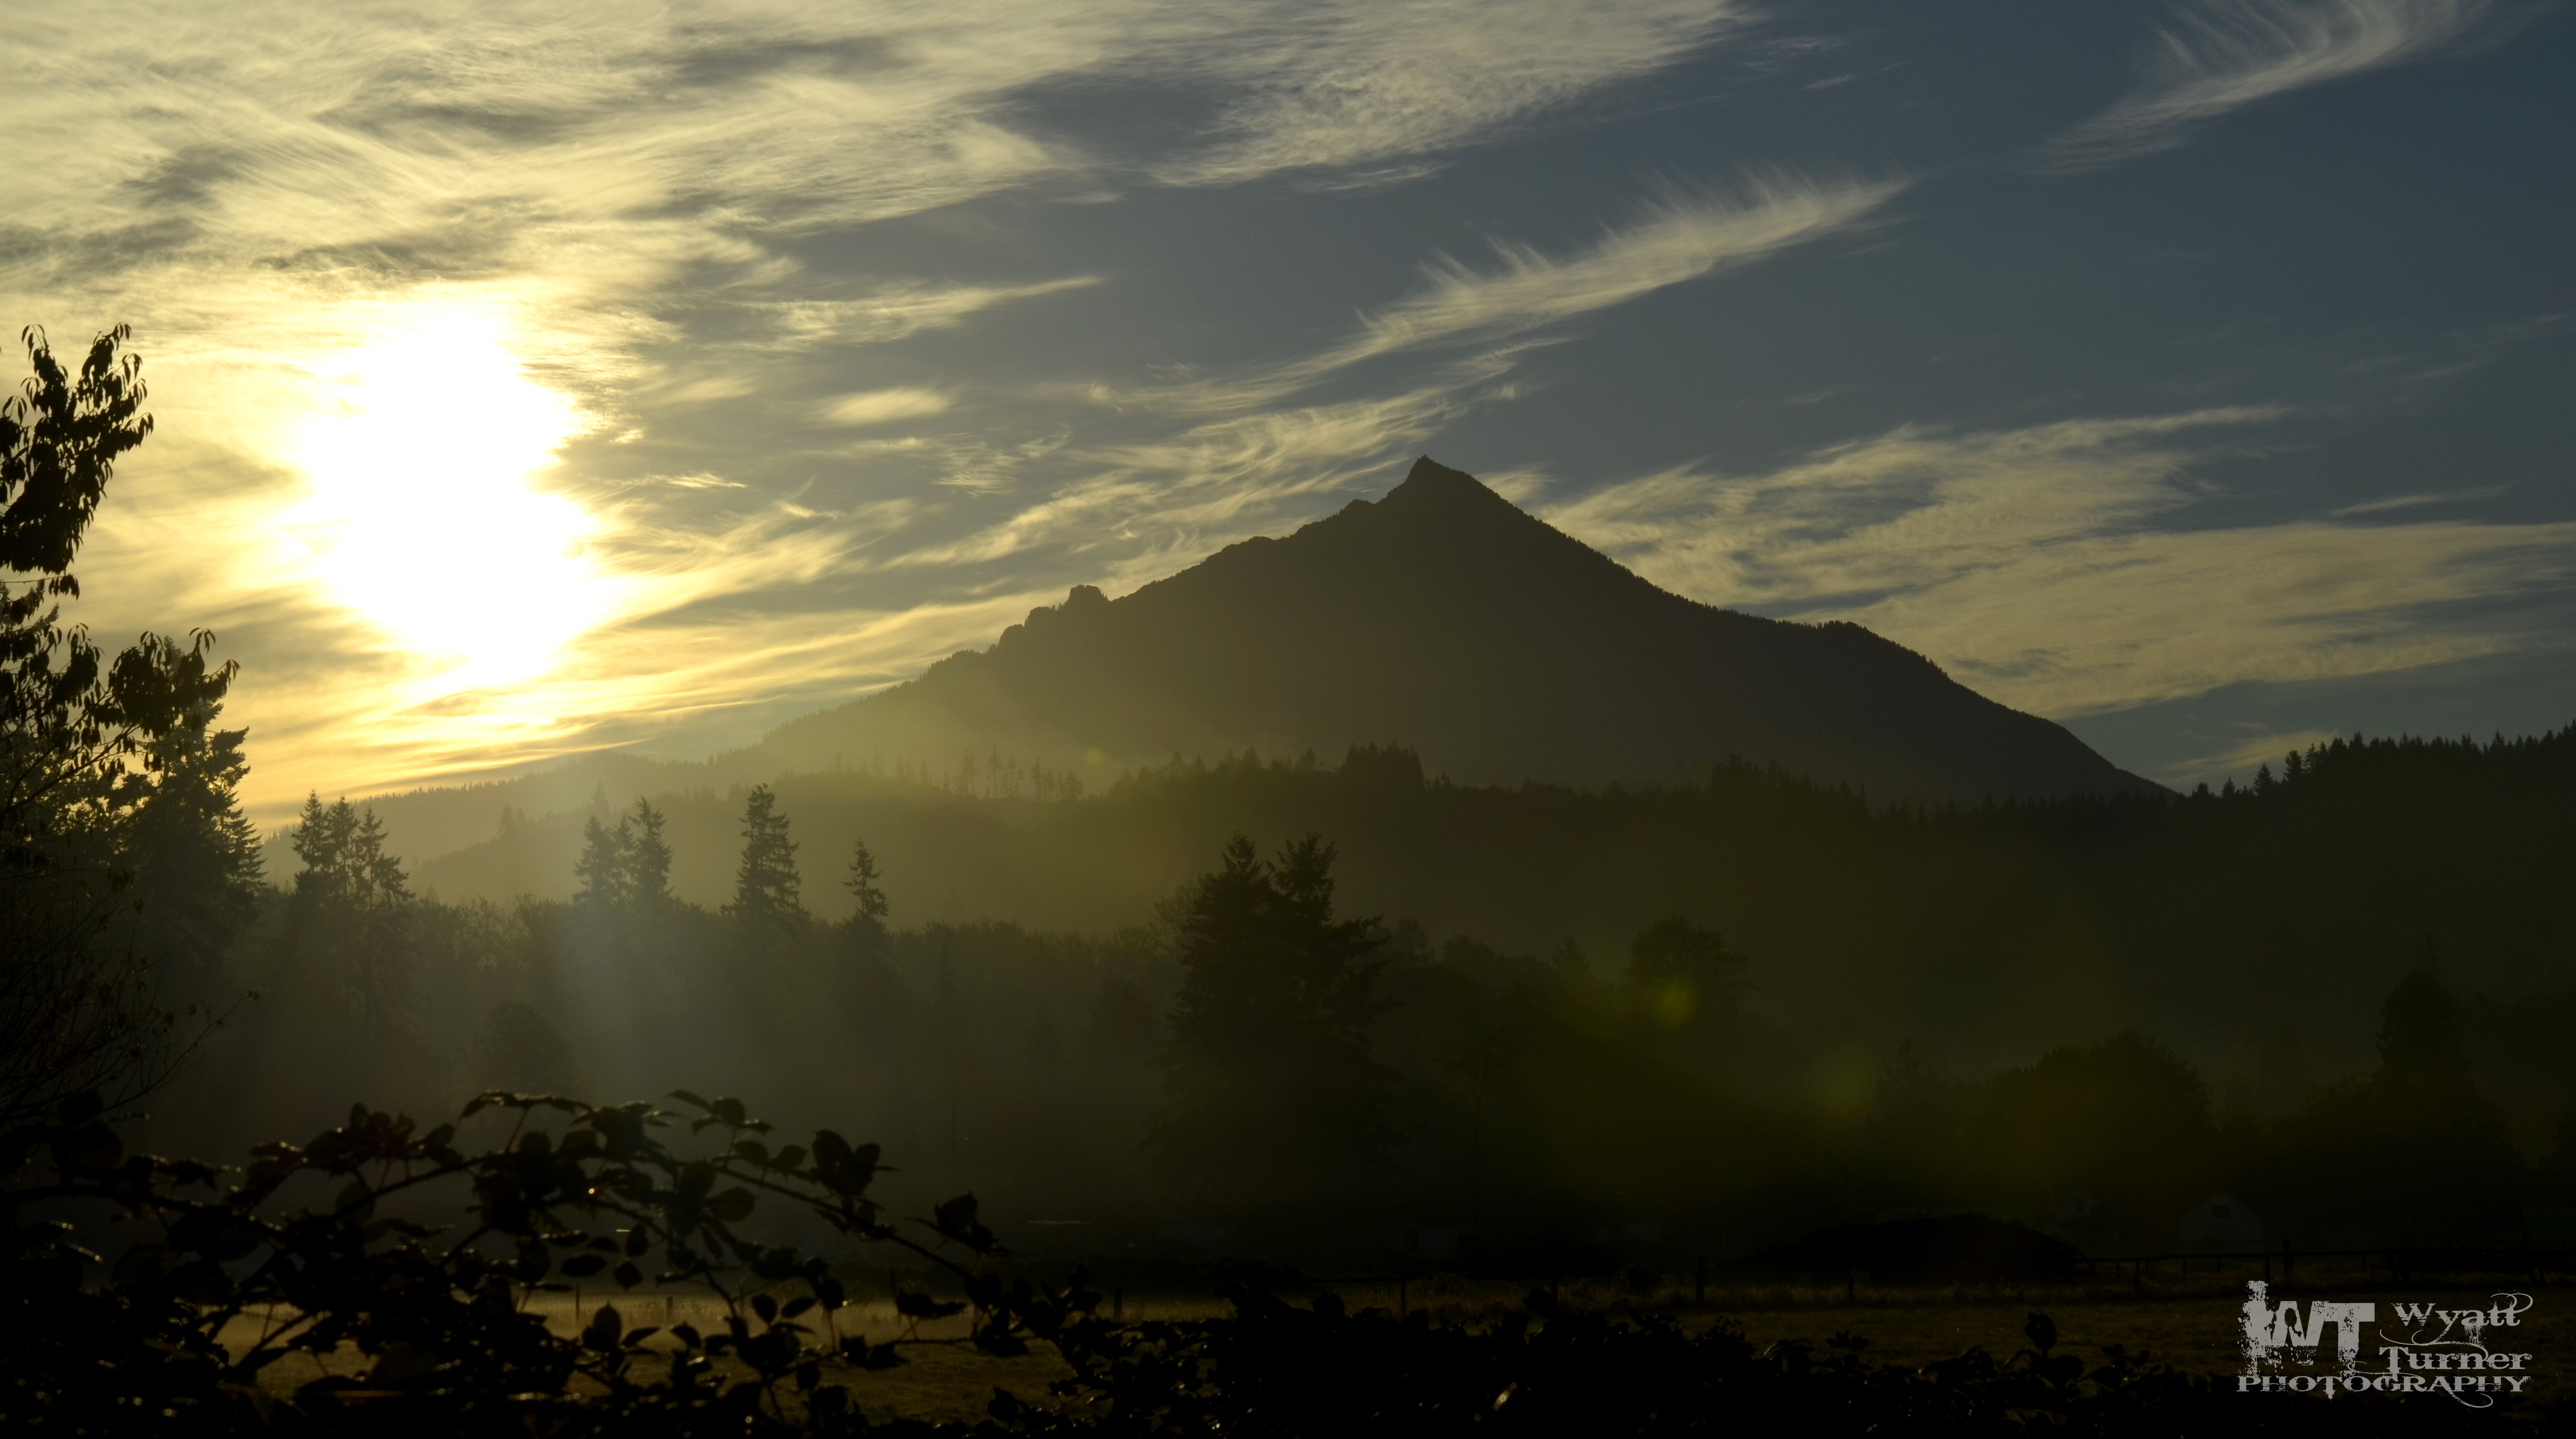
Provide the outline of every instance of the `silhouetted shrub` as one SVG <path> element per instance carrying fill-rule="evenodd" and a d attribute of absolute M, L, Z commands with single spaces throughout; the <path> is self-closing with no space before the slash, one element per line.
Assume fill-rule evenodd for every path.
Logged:
<path fill-rule="evenodd" d="M 1330 1292 L 1299 1308 L 1238 1281 L 1225 1319 L 1110 1325 L 1078 1277 L 1063 1293 L 1004 1278 L 983 1264 L 1005 1253 L 965 1195 L 937 1206 L 921 1240 L 899 1231 L 866 1196 L 880 1155 L 827 1131 L 777 1149 L 738 1101 L 674 1094 L 689 1114 L 493 1092 L 466 1107 L 514 1119 L 498 1146 L 467 1154 L 452 1124 L 421 1134 L 407 1117 L 363 1109 L 307 1145 L 268 1144 L 239 1172 L 125 1153 L 94 1097 L 76 1097 L 47 1122 L 0 1135 L 9 1241 L 0 1272 L 12 1384 L 0 1388 L 0 1429 L 31 1434 L 717 1436 L 891 1434 L 1170 1436 L 1649 1436 L 1797 1432 L 1823 1435 L 2488 1434 L 2572 1417 L 2512 1400 L 2481 1411 L 2433 1395 L 2340 1400 L 2237 1394 L 2230 1380 L 2185 1375 L 2112 1346 L 2099 1366 L 2060 1352 L 2047 1315 L 2028 1316 L 2029 1347 L 2001 1360 L 1980 1349 L 1918 1369 L 1869 1362 L 1862 1337 L 1755 1347 L 1731 1326 L 1687 1333 L 1666 1317 L 1631 1322 L 1559 1307 L 1541 1290 L 1496 1323 L 1475 1325 L 1347 1308 Z M 912 1337 L 874 1346 L 837 1328 L 846 1296 L 820 1260 L 748 1237 L 744 1227 L 763 1198 L 792 1204 L 850 1239 L 900 1245 L 964 1285 L 964 1302 L 899 1293 L 898 1312 L 919 1321 L 968 1315 L 973 1347 L 1004 1357 L 1050 1342 L 1073 1371 L 1038 1403 L 996 1388 L 987 1418 L 972 1425 L 866 1421 L 844 1379 L 898 1363 Z M 529 1294 L 588 1279 L 629 1291 L 650 1283 L 699 1285 L 726 1304 L 721 1329 L 673 1325 L 669 1350 L 604 1303 L 568 1338 L 525 1310 Z M 281 1357 L 355 1353 L 368 1367 L 289 1388 L 260 1380 Z M 81 1243 L 110 1214 L 150 1230 L 107 1266 Z M 424 1199 L 447 1191 L 450 1224 Z"/>

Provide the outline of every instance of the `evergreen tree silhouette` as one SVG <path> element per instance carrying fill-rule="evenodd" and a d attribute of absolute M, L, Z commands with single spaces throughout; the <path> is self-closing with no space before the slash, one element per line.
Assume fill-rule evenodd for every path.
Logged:
<path fill-rule="evenodd" d="M 135 874 L 133 892 L 139 908 L 137 948 L 172 995 L 205 1005 L 217 1000 L 227 951 L 235 937 L 256 918 L 263 886 L 258 832 L 240 810 L 236 789 L 249 768 L 242 751 L 244 730 L 216 731 L 211 723 L 221 706 L 209 701 L 194 724 L 178 726 L 146 747 L 155 782 L 130 819 L 121 847 L 124 864 Z"/>
<path fill-rule="evenodd" d="M 879 883 L 881 876 L 877 862 L 863 838 L 854 842 L 854 853 L 842 885 L 854 895 L 856 907 L 849 926 L 854 944 L 864 954 L 873 955 L 882 951 L 886 937 L 886 923 L 890 910 L 888 897 Z"/>
<path fill-rule="evenodd" d="M 672 903 L 669 875 L 673 856 L 664 835 L 665 817 L 647 801 L 639 798 L 632 815 L 620 821 L 619 831 L 627 836 L 625 880 L 624 887 L 627 902 L 633 912 L 648 919 L 661 915 Z"/>
<path fill-rule="evenodd" d="M 745 950 L 756 957 L 777 959 L 790 952 L 811 921 L 800 900 L 801 881 L 794 858 L 798 845 L 789 838 L 789 821 L 775 812 L 775 794 L 763 784 L 750 790 L 743 819 L 744 848 L 738 868 L 735 895 L 724 911 L 736 925 Z"/>
<path fill-rule="evenodd" d="M 409 927 L 412 896 L 398 858 L 385 852 L 383 827 L 372 809 L 358 810 L 344 797 L 326 808 L 311 794 L 289 843 L 306 867 L 297 875 L 289 910 L 289 946 L 304 973 L 336 995 L 345 1013 L 349 1036 L 363 1054 L 408 1040 L 416 1000 Z"/>
<path fill-rule="evenodd" d="M 1373 990 L 1381 965 L 1369 958 L 1387 939 L 1376 918 L 1338 920 L 1333 913 L 1332 847 L 1313 836 L 1289 844 L 1267 865 L 1258 859 L 1249 840 L 1238 835 L 1222 852 L 1220 867 L 1184 890 L 1179 907 L 1182 984 L 1163 1060 L 1167 1101 L 1151 1123 L 1147 1146 L 1177 1192 L 1230 1208 L 1265 1208 L 1323 1197 L 1352 1198 L 1383 1175 L 1394 1136 L 1388 1113 L 1390 1074 L 1369 1055 L 1369 1026 L 1383 1007 Z"/>
<path fill-rule="evenodd" d="M 2440 952 L 2429 936 L 2419 949 L 2410 970 L 2394 985 L 2383 1003 L 2381 1023 L 2376 1036 L 2383 1077 L 2400 1082 L 2448 1082 L 2462 1077 L 2464 1065 L 2456 1005 L 2440 974 Z"/>
<path fill-rule="evenodd" d="M 601 914 L 621 915 L 631 907 L 630 874 L 633 833 L 631 824 L 622 818 L 614 830 L 605 827 L 597 816 L 585 819 L 583 849 L 575 865 L 577 905 Z"/>

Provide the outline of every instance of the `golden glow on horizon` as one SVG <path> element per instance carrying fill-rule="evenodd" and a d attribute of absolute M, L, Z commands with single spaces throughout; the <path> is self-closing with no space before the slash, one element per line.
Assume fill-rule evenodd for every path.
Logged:
<path fill-rule="evenodd" d="M 610 584 L 585 554 L 595 521 L 578 503 L 531 488 L 530 479 L 555 465 L 555 450 L 582 427 L 572 402 L 534 380 L 505 342 L 507 325 L 495 315 L 448 311 L 385 330 L 369 343 L 311 367 L 326 384 L 326 402 L 297 436 L 292 457 L 309 482 L 311 494 L 286 520 L 334 596 L 429 666 L 441 691 L 526 679 L 545 669 L 565 642 L 609 617 Z"/>

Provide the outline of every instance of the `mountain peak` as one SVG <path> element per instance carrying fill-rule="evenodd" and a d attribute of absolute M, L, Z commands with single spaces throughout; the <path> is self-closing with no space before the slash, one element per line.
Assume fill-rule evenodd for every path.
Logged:
<path fill-rule="evenodd" d="M 1156 762 L 1175 754 L 1336 752 L 1351 744 L 1404 744 L 1431 767 L 1468 783 L 1668 781 L 1736 756 L 1891 799 L 1954 799 L 2146 790 L 2055 724 L 2002 707 L 1953 682 L 1918 654 L 1852 626 L 1812 626 L 1720 610 L 1663 590 L 1524 510 L 1473 477 L 1422 456 L 1396 488 L 1276 539 L 1247 540 L 1112 602 L 1080 589 L 983 652 L 957 655 L 914 682 L 781 730 L 772 741 L 790 767 L 873 748 L 912 756 L 999 745 L 1058 763 Z"/>
<path fill-rule="evenodd" d="M 1417 460 L 1403 480 L 1378 503 L 1383 507 L 1402 509 L 1470 506 L 1518 510 L 1512 503 L 1471 475 L 1442 465 L 1425 454 Z"/>

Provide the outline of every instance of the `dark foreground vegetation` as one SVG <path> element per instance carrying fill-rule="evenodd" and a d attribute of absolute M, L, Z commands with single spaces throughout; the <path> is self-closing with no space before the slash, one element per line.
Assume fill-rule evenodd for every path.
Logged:
<path fill-rule="evenodd" d="M 2444 1395 L 2331 1400 L 2251 1395 L 2114 1347 L 2097 1357 L 2059 1352 L 2054 1323 L 2033 1312 L 2017 1353 L 1968 1352 L 1918 1369 L 1871 1363 L 1865 1336 L 1755 1347 L 1735 1331 L 1559 1311 L 1541 1291 L 1496 1323 L 1467 1324 L 1346 1309 L 1331 1293 L 1300 1307 L 1237 1284 L 1231 1318 L 1114 1324 L 1079 1274 L 1060 1289 L 1008 1276 L 1008 1253 L 963 1196 L 902 1224 L 869 1197 L 881 1154 L 826 1130 L 789 1144 L 735 1101 L 678 1096 L 683 1112 L 493 1093 L 436 1130 L 365 1108 L 306 1145 L 266 1144 L 238 1171 L 126 1153 L 93 1094 L 0 1138 L 10 1171 L 0 1295 L 13 1345 L 0 1422 L 12 1432 L 189 1435 L 713 1435 L 901 1433 L 1168 1435 L 1659 1435 L 1785 1431 L 1831 1434 L 2422 1434 L 2565 1426 L 2566 1404 L 2466 1408 Z M 848 1292 L 825 1261 L 745 1236 L 762 1204 L 798 1206 L 837 1233 L 906 1250 L 957 1280 L 964 1302 L 906 1292 L 898 1308 L 921 1323 L 966 1317 L 971 1338 L 868 1343 L 835 1323 Z M 854 1397 L 910 1348 L 937 1341 L 1004 1358 L 1051 1346 L 1072 1371 L 1042 1395 L 997 1390 L 975 1425 L 867 1421 Z M 726 1306 L 721 1327 L 635 1325 L 616 1306 L 679 1284 L 714 1293 Z M 616 1292 L 571 1337 L 552 1334 L 524 1301 L 582 1280 Z M 295 1364 L 355 1353 L 362 1370 L 294 1382 Z M 459 1149 L 461 1126 L 481 1124 L 490 1148 Z"/>

